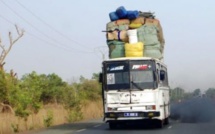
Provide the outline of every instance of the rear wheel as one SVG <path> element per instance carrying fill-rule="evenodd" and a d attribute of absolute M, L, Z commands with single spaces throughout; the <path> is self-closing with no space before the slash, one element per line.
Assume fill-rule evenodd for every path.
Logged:
<path fill-rule="evenodd" d="M 168 125 L 169 123 L 169 118 L 168 117 L 164 119 L 164 125 Z"/>
<path fill-rule="evenodd" d="M 164 120 L 164 125 L 168 125 L 169 124 L 169 120 L 168 116 L 166 116 L 167 113 L 165 103 L 164 104 L 164 117 L 166 117 Z"/>
<path fill-rule="evenodd" d="M 163 120 L 157 120 L 156 122 L 156 126 L 159 128 L 163 128 L 163 124 L 164 126 Z"/>

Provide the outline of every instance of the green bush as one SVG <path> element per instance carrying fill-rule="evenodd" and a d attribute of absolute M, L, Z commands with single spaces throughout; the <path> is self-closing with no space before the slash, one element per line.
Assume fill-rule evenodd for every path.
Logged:
<path fill-rule="evenodd" d="M 14 133 L 19 133 L 20 132 L 19 128 L 19 124 L 11 124 L 11 126 L 13 130 Z"/>
<path fill-rule="evenodd" d="M 53 112 L 52 111 L 48 111 L 47 115 L 48 116 L 44 118 L 43 122 L 45 127 L 50 127 L 53 123 Z"/>
<path fill-rule="evenodd" d="M 68 119 L 69 122 L 73 122 L 79 120 L 83 118 L 81 111 L 81 107 L 85 101 L 96 101 L 101 98 L 101 85 L 97 81 L 97 73 L 91 79 L 87 79 L 81 76 L 80 78 L 80 82 L 71 84 L 70 85 L 62 80 L 58 75 L 54 74 L 38 74 L 34 71 L 30 73 L 25 75 L 20 79 L 15 78 L 9 74 L 4 72 L 5 71 L 0 70 L 0 101 L 11 106 L 15 110 L 15 115 L 23 119 L 27 122 L 28 116 L 33 113 L 37 114 L 44 104 L 51 103 L 60 103 L 64 105 L 69 114 Z M 48 116 L 44 120 L 44 124 L 47 128 L 52 124 L 53 120 L 53 114 L 48 112 Z M 14 124 L 12 129 L 16 130 L 16 126 Z"/>
<path fill-rule="evenodd" d="M 81 104 L 79 103 L 78 103 L 73 106 L 69 108 L 71 109 L 68 109 L 68 117 L 67 118 L 68 122 L 73 122 L 78 121 L 82 119 L 83 119 L 83 113 L 81 111 Z"/>

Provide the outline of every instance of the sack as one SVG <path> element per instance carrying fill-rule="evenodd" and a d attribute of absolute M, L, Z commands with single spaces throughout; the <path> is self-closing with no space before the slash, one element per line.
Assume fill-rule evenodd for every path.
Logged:
<path fill-rule="evenodd" d="M 158 39 L 157 32 L 157 27 L 153 25 L 148 25 L 146 24 L 137 29 L 138 40 L 139 42 L 143 42 L 145 46 L 150 45 L 160 44 Z"/>
<path fill-rule="evenodd" d="M 125 42 L 129 42 L 128 41 L 127 31 L 123 30 L 122 31 L 116 30 L 112 32 L 108 32 L 107 35 L 107 40 L 117 40 Z"/>
<path fill-rule="evenodd" d="M 110 28 L 115 26 L 124 25 L 129 25 L 130 24 L 130 20 L 128 19 L 121 19 L 119 20 L 113 21 L 106 24 L 106 27 Z"/>
<path fill-rule="evenodd" d="M 128 57 L 143 57 L 144 46 L 142 42 L 137 42 L 139 43 L 133 44 L 126 43 L 125 46 L 125 56 Z"/>
<path fill-rule="evenodd" d="M 155 17 L 154 13 L 150 12 L 141 12 L 140 10 L 139 15 L 141 17 L 150 18 L 154 19 Z"/>
<path fill-rule="evenodd" d="M 144 57 L 150 57 L 158 59 L 163 59 L 163 56 L 160 50 L 158 49 L 149 49 L 145 48 L 144 51 Z"/>
<path fill-rule="evenodd" d="M 164 47 L 165 41 L 163 36 L 163 32 L 162 27 L 159 21 L 160 20 L 147 18 L 145 24 L 150 25 L 155 25 L 157 28 L 157 33 L 158 39 L 162 46 Z"/>
<path fill-rule="evenodd" d="M 159 42 L 161 43 L 162 47 L 164 47 L 165 41 L 164 37 L 163 36 L 163 32 L 162 27 L 159 21 L 160 20 L 148 18 L 143 17 L 139 17 L 137 18 L 133 20 L 132 20 L 130 25 L 134 25 L 134 24 L 138 25 L 140 24 L 144 25 L 144 24 L 148 25 L 152 25 L 156 26 L 157 30 L 157 34 Z"/>
<path fill-rule="evenodd" d="M 125 57 L 125 45 L 124 44 L 126 43 L 119 41 L 109 41 L 107 42 L 109 49 L 109 57 L 110 59 L 114 58 Z"/>
<path fill-rule="evenodd" d="M 111 27 L 107 27 L 107 29 L 105 30 L 109 31 L 120 30 L 120 31 L 124 30 L 128 30 L 129 29 L 129 25 L 125 25 L 127 24 L 123 25 L 115 26 Z"/>
<path fill-rule="evenodd" d="M 118 20 L 111 22 L 107 23 L 106 28 L 106 30 L 111 32 L 117 29 L 122 30 L 127 30 L 129 28 L 130 20 L 128 19 L 120 19 L 122 20 Z"/>
<path fill-rule="evenodd" d="M 121 20 L 117 20 L 112 22 L 107 23 L 106 28 L 106 30 L 111 32 L 117 29 L 121 31 L 124 30 L 128 30 L 129 28 L 130 20 L 126 19 L 119 19 Z"/>

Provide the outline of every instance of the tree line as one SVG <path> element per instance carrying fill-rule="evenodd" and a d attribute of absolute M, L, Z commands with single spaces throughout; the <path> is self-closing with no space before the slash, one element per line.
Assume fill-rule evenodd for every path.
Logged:
<path fill-rule="evenodd" d="M 25 30 L 21 29 L 16 25 L 15 26 L 17 35 L 15 38 L 10 31 L 8 34 L 9 42 L 8 44 L 4 44 L 0 36 L 0 49 L 2 50 L 0 56 L 0 107 L 3 107 L 0 112 L 10 112 L 23 119 L 26 121 L 30 114 L 37 114 L 41 108 L 45 105 L 49 103 L 55 103 L 63 105 L 69 113 L 68 122 L 78 120 L 82 118 L 82 114 L 80 110 L 83 103 L 89 101 L 96 101 L 101 98 L 101 86 L 98 82 L 98 74 L 94 73 L 91 79 L 87 79 L 81 76 L 79 82 L 68 83 L 62 80 L 58 75 L 54 73 L 50 74 L 39 74 L 34 71 L 21 77 L 19 80 L 16 73 L 14 73 L 12 69 L 9 73 L 4 70 L 5 60 L 12 48 L 16 43 L 19 40 L 23 37 Z"/>
<path fill-rule="evenodd" d="M 82 116 L 80 112 L 81 104 L 85 101 L 98 101 L 101 97 L 101 87 L 98 81 L 98 75 L 94 73 L 91 79 L 87 79 L 81 76 L 78 82 L 69 83 L 62 80 L 58 75 L 53 73 L 51 74 L 39 74 L 34 71 L 30 73 L 23 76 L 19 79 L 11 73 L 7 73 L 3 70 L 0 70 L 0 102 L 3 106 L 3 112 L 6 110 L 12 112 L 17 116 L 22 118 L 26 121 L 30 114 L 34 114 L 38 113 L 41 108 L 45 105 L 51 103 L 55 103 L 63 105 L 72 115 L 78 119 Z M 80 114 L 75 116 L 74 114 Z"/>
<path fill-rule="evenodd" d="M 209 88 L 205 91 L 204 92 L 200 89 L 198 88 L 191 92 L 190 90 L 190 92 L 186 92 L 183 88 L 179 87 L 177 87 L 175 88 L 170 90 L 171 101 L 177 101 L 184 100 L 196 97 L 206 97 L 212 99 L 214 99 L 215 101 L 215 88 Z"/>

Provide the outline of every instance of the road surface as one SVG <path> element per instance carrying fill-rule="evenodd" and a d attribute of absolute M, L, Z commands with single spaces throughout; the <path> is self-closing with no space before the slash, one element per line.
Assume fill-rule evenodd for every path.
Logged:
<path fill-rule="evenodd" d="M 24 134 L 132 134 L 144 134 L 142 133 L 149 134 L 214 134 L 215 132 L 215 123 L 184 123 L 177 121 L 171 120 L 169 125 L 165 126 L 163 129 L 159 129 L 148 126 L 143 127 L 138 124 L 132 125 L 131 125 L 124 127 L 123 126 L 115 130 L 110 130 L 108 126 L 108 124 L 103 123 L 102 120 L 93 120 L 93 121 L 68 124 L 52 127 L 45 130 L 41 130 L 36 132 L 32 132 L 26 133 Z"/>

